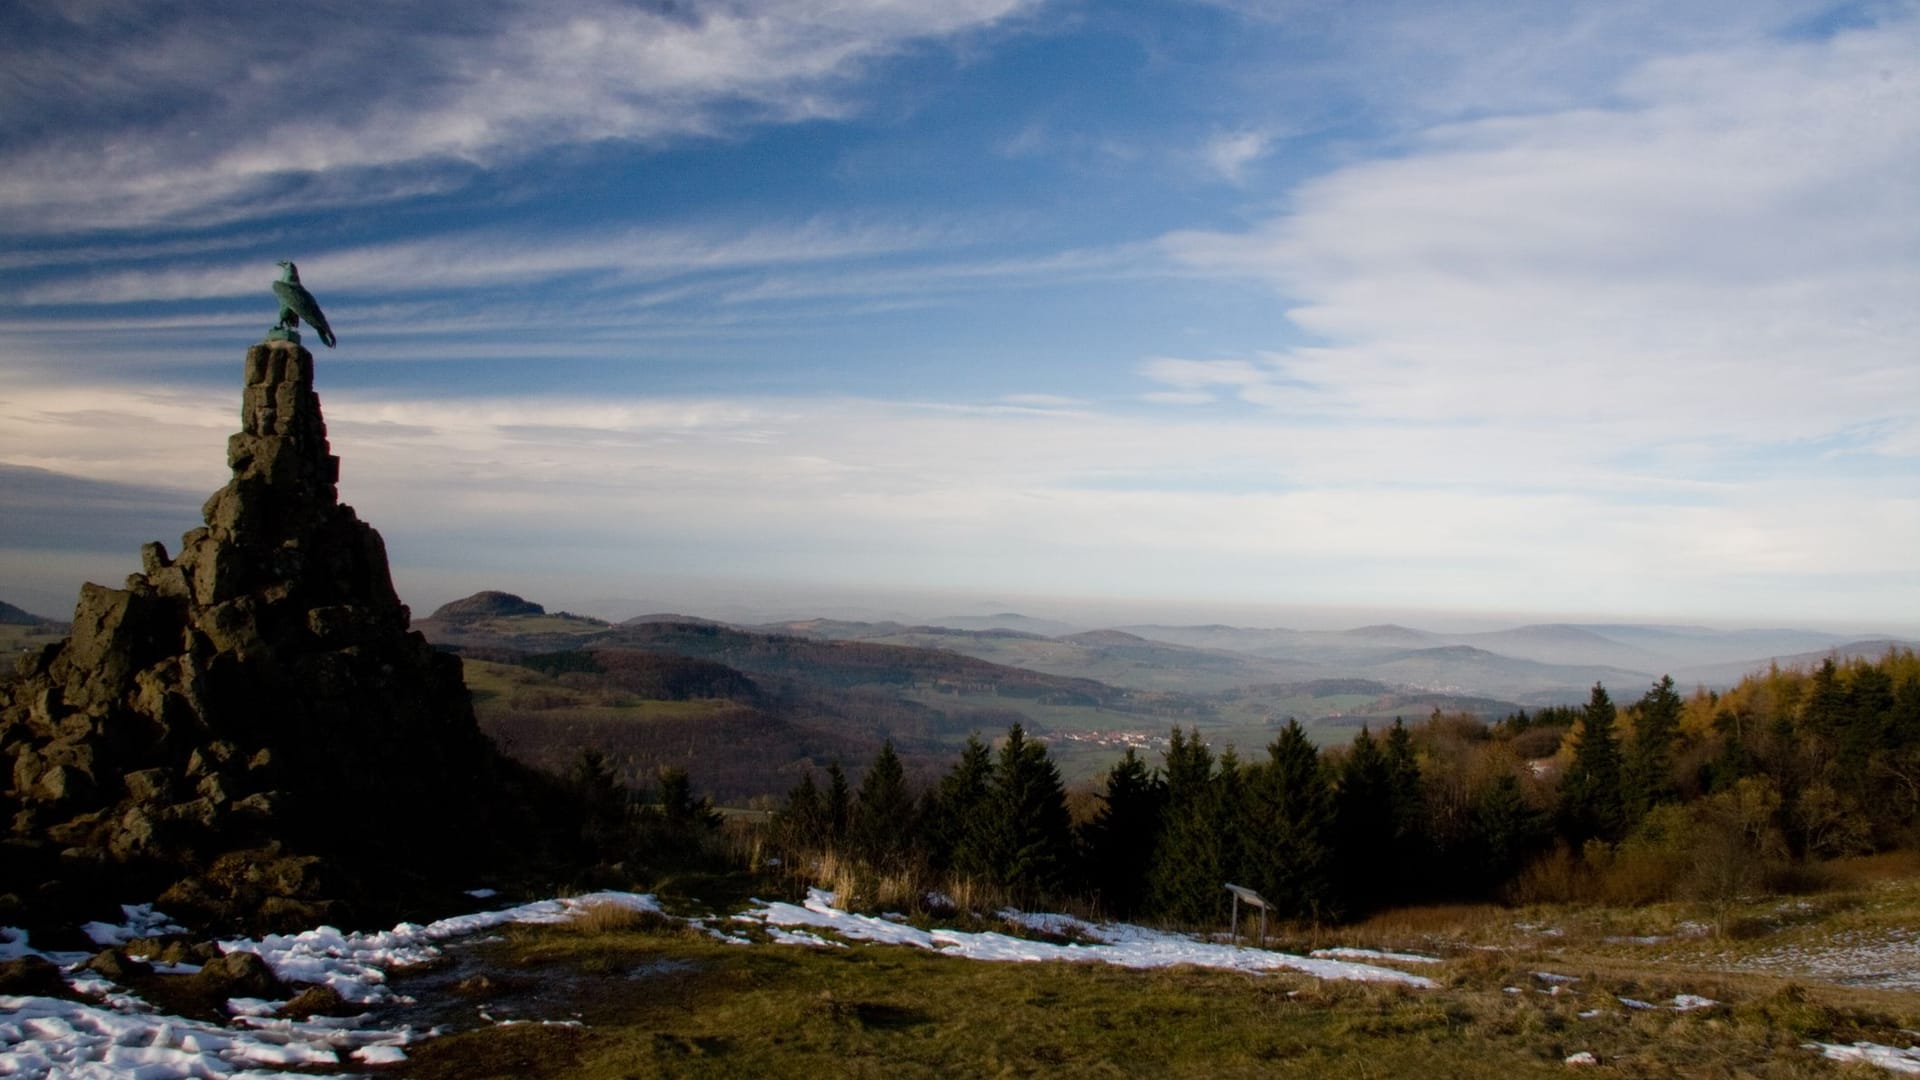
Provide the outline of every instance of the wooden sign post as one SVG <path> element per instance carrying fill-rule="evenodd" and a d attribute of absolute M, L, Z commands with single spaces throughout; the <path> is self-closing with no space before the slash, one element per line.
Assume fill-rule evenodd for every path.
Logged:
<path fill-rule="evenodd" d="M 1267 912 L 1271 905 L 1267 900 L 1254 890 L 1230 883 L 1224 886 L 1233 896 L 1232 937 L 1237 943 L 1238 907 L 1243 900 L 1260 910 L 1259 935 L 1259 945 L 1264 947 L 1267 924 Z"/>

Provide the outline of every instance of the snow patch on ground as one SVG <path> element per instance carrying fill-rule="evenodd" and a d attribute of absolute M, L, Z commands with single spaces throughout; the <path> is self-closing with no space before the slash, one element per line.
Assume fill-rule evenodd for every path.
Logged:
<path fill-rule="evenodd" d="M 186 929 L 172 923 L 171 919 L 157 911 L 150 905 L 120 905 L 126 921 L 118 925 L 95 921 L 84 924 L 81 929 L 94 943 L 103 947 L 121 946 L 135 940 L 168 934 L 184 934 Z"/>
<path fill-rule="evenodd" d="M 1443 962 L 1440 958 L 1415 954 L 1358 948 L 1339 947 L 1315 950 L 1309 954 L 1315 958 L 1323 958 L 1413 964 L 1434 964 Z"/>
<path fill-rule="evenodd" d="M 1818 1052 L 1825 1058 L 1843 1062 L 1861 1062 L 1902 1074 L 1920 1075 L 1920 1048 L 1903 1049 L 1866 1042 L 1857 1042 L 1850 1045 L 1815 1043 L 1803 1044 L 1804 1048 Z"/>
<path fill-rule="evenodd" d="M 925 930 L 834 908 L 832 893 L 813 888 L 803 904 L 755 902 L 761 905 L 740 916 L 773 927 L 803 926 L 829 930 L 845 939 L 911 946 L 967 959 L 1006 962 L 1066 961 L 1103 963 L 1137 969 L 1190 965 L 1253 972 L 1290 969 L 1325 979 L 1397 983 L 1427 990 L 1438 986 L 1433 980 L 1384 967 L 1334 959 L 1308 957 L 1204 941 L 1185 935 L 1119 923 L 1088 923 L 1066 915 L 1001 912 L 1002 916 L 1033 930 L 1082 940 L 1062 945 L 991 932 L 971 932 L 943 929 Z"/>
<path fill-rule="evenodd" d="M 0 997 L 0 1073 L 21 1078 L 134 1076 L 149 1080 L 194 1077 L 264 1077 L 284 1074 L 258 1071 L 257 1067 L 338 1067 L 342 1052 L 372 1051 L 388 1060 L 420 1035 L 410 1029 L 357 1031 L 329 1025 L 280 1021 L 261 1027 L 231 1028 L 178 1017 L 160 1015 L 125 1003 L 103 1006 L 42 997 Z"/>
<path fill-rule="evenodd" d="M 328 985 L 350 1003 L 378 1004 L 395 998 L 385 983 L 386 971 L 428 963 L 439 955 L 438 943 L 509 924 L 550 924 L 568 921 L 590 908 L 609 905 L 656 913 L 660 910 L 652 897 L 627 893 L 603 892 L 557 900 L 540 901 L 505 909 L 448 918 L 424 925 L 403 923 L 390 930 L 373 933 L 346 933 L 326 926 L 294 935 L 272 935 L 256 940 L 221 941 L 220 946 L 227 953 L 247 951 L 259 954 L 282 980 Z"/>
<path fill-rule="evenodd" d="M 1903 929 L 1892 931 L 1854 931 L 1838 933 L 1816 945 L 1787 945 L 1749 956 L 1729 958 L 1730 966 L 1790 976 L 1811 976 L 1842 985 L 1920 992 L 1920 930 Z"/>
<path fill-rule="evenodd" d="M 37 955 L 67 968 L 70 986 L 96 1000 L 87 1003 L 37 996 L 0 996 L 0 1076 L 31 1078 L 139 1077 L 143 1080 L 215 1078 L 242 1080 L 312 1074 L 280 1072 L 285 1069 L 337 1069 L 349 1062 L 372 1065 L 405 1061 L 404 1046 L 433 1034 L 409 1027 L 375 1028 L 368 1017 L 298 1021 L 271 1018 L 281 1003 L 239 998 L 228 1003 L 235 1021 L 225 1026 L 163 1014 L 111 982 L 76 970 L 87 954 L 46 953 L 32 947 L 25 931 L 0 927 L 0 960 Z M 610 904 L 641 911 L 659 911 L 652 897 L 625 893 L 598 893 L 446 919 L 428 925 L 404 924 L 377 934 L 348 934 L 326 926 L 303 934 L 221 942 L 226 952 L 249 951 L 261 955 L 282 979 L 333 986 L 348 1000 L 366 1005 L 395 999 L 385 982 L 388 971 L 436 959 L 439 943 L 510 923 L 559 923 L 592 907 Z M 147 907 L 127 907 L 125 925 L 89 924 L 87 931 L 97 943 L 123 944 L 147 933 L 178 932 L 165 917 Z"/>

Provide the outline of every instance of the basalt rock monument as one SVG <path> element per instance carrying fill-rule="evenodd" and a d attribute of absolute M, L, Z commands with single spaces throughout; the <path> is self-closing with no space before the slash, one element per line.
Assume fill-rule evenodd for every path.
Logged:
<path fill-rule="evenodd" d="M 286 331 L 246 352 L 241 430 L 227 443 L 232 479 L 204 504 L 204 525 L 184 534 L 177 556 L 150 542 L 123 587 L 83 586 L 68 640 L 21 658 L 0 699 L 0 906 L 31 912 L 103 900 L 158 903 L 175 918 L 260 929 L 391 917 L 405 895 L 473 880 L 512 846 L 542 843 L 532 779 L 502 758 L 476 726 L 459 659 L 436 651 L 416 632 L 392 585 L 382 538 L 336 497 L 339 459 L 332 455 L 313 382 L 313 356 Z"/>

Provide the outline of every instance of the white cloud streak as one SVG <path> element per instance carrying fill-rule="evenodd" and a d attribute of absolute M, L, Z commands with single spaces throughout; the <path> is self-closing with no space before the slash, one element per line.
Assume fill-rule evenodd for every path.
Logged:
<path fill-rule="evenodd" d="M 556 146 L 606 140 L 649 142 L 723 134 L 744 125 L 840 115 L 859 107 L 854 83 L 870 63 L 924 44 L 992 26 L 1019 12 L 1026 0 L 917 3 L 900 0 L 728 0 L 682 5 L 585 3 L 562 6 L 498 1 L 463 5 L 457 21 L 432 5 L 398 3 L 333 15 L 325 8 L 219 4 L 121 9 L 95 20 L 35 11 L 36 36 L 0 50 L 0 148 L 0 226 L 23 234 L 245 219 L 292 206 L 338 205 L 440 190 L 460 179 L 449 164 L 490 165 Z M 299 45 L 262 52 L 262 41 Z"/>
<path fill-rule="evenodd" d="M 1267 406 L 1377 423 L 1496 424 L 1515 432 L 1552 424 L 1584 432 L 1591 454 L 1697 438 L 1781 446 L 1877 431 L 1883 453 L 1909 445 L 1919 393 L 1920 185 L 1920 20 L 1907 19 L 1830 39 L 1676 57 L 1641 66 L 1617 87 L 1617 107 L 1469 121 L 1432 129 L 1404 157 L 1344 167 L 1297 190 L 1291 211 L 1243 233 L 1187 232 L 1166 237 L 1166 251 L 1198 270 L 1266 279 L 1290 302 L 1289 318 L 1320 343 L 1206 369 L 1152 362 L 1144 373 L 1181 393 L 1232 383 L 1241 397 Z"/>
<path fill-rule="evenodd" d="M 865 258 L 916 251 L 956 237 L 953 229 L 936 226 L 817 220 L 752 228 L 640 227 L 556 235 L 494 229 L 468 231 L 426 239 L 362 246 L 315 254 L 301 259 L 302 280 L 326 283 L 331 289 L 393 295 L 515 285 L 573 275 L 591 275 L 594 288 L 650 282 L 693 274 Z M 61 277 L 20 290 L 19 302 L 44 305 L 216 299 L 257 295 L 262 289 L 262 260 L 256 257 L 203 265 L 99 272 Z"/>
<path fill-rule="evenodd" d="M 1582 460 L 1577 440 L 1557 442 L 1547 432 L 1517 453 L 1508 433 L 1278 427 L 1256 414 L 1174 421 L 1042 399 L 976 408 L 857 400 L 536 399 L 427 401 L 335 394 L 327 401 L 333 446 L 343 457 L 342 495 L 387 534 L 397 560 L 447 572 L 506 559 L 534 567 L 565 549 L 575 572 L 618 588 L 656 574 L 771 575 L 905 588 L 956 587 L 1188 600 L 1378 603 L 1464 608 L 1511 607 L 1516 581 L 1537 609 L 1867 620 L 1908 618 L 1920 596 L 1907 572 L 1920 545 L 1920 512 L 1860 478 L 1782 487 L 1775 475 L 1702 484 Z M 118 386 L 81 394 L 14 385 L 5 397 L 0 460 L 99 479 L 211 491 L 232 411 L 219 403 Z M 1769 609 L 1740 611 L 1743 587 L 1759 582 Z M 1880 577 L 1871 587 L 1835 580 L 1838 571 Z"/>
<path fill-rule="evenodd" d="M 1249 167 L 1266 155 L 1272 146 L 1273 138 L 1266 133 L 1255 131 L 1242 131 L 1217 135 L 1208 141 L 1202 151 L 1202 157 L 1211 170 L 1230 183 L 1241 184 L 1246 181 Z"/>

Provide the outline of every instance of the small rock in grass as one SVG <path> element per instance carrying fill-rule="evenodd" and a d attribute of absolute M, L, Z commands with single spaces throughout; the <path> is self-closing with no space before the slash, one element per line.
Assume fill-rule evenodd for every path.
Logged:
<path fill-rule="evenodd" d="M 85 968 L 115 982 L 124 984 L 133 978 L 151 974 L 153 969 L 150 964 L 134 958 L 122 949 L 108 948 L 95 955 L 84 964 Z"/>
<path fill-rule="evenodd" d="M 246 997 L 280 1000 L 289 997 L 288 989 L 258 954 L 246 951 L 236 951 L 208 961 L 197 975 L 192 977 L 198 985 L 208 992 L 225 998 Z"/>
<path fill-rule="evenodd" d="M 462 980 L 453 987 L 454 993 L 469 997 L 488 997 L 497 994 L 501 989 L 497 981 L 485 974 L 478 974 Z"/>
<path fill-rule="evenodd" d="M 308 986 L 278 1010 L 278 1016 L 288 1019 L 301 1019 L 314 1016 L 337 1017 L 356 1016 L 365 1011 L 365 1007 L 346 1002 L 332 986 Z"/>
<path fill-rule="evenodd" d="M 1565 1058 L 1564 1063 L 1569 1066 L 1595 1066 L 1599 1064 L 1597 1056 L 1589 1051 L 1582 1051 Z"/>

